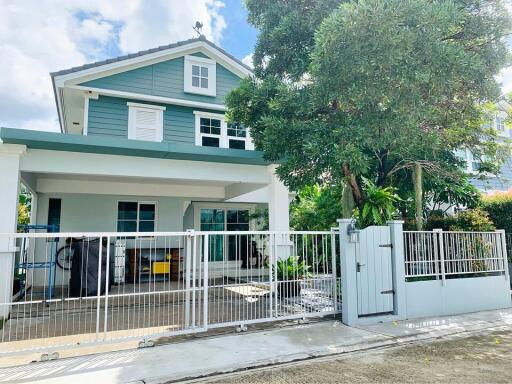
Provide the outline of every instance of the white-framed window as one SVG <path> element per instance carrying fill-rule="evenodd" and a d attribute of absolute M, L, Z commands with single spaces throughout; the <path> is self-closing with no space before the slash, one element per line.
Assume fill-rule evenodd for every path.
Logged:
<path fill-rule="evenodd" d="M 476 156 L 468 149 L 461 149 L 456 151 L 456 156 L 458 157 L 466 163 L 466 172 L 472 174 L 477 173 L 479 170 L 481 166 L 482 160 L 482 158 Z"/>
<path fill-rule="evenodd" d="M 129 109 L 128 122 L 128 138 L 130 139 L 150 141 L 163 141 L 163 111 L 167 108 L 162 106 L 128 102 L 127 104 Z"/>
<path fill-rule="evenodd" d="M 194 111 L 196 123 L 196 145 L 200 146 L 204 146 L 224 148 L 239 149 L 253 150 L 254 148 L 250 135 L 249 130 L 242 125 L 237 123 L 226 123 L 225 115 L 198 111 Z"/>
<path fill-rule="evenodd" d="M 184 59 L 184 92 L 193 93 L 210 96 L 216 96 L 216 62 L 206 58 L 186 55 Z"/>
<path fill-rule="evenodd" d="M 505 121 L 505 117 L 498 114 L 497 114 L 494 119 L 494 127 L 500 136 L 501 135 L 506 135 L 506 128 Z"/>
<path fill-rule="evenodd" d="M 157 206 L 156 202 L 144 201 L 118 201 L 117 228 L 117 232 L 152 232 L 156 231 L 157 211 Z"/>

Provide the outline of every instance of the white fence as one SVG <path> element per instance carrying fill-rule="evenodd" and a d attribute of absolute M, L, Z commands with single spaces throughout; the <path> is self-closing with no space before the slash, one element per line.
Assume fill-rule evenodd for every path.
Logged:
<path fill-rule="evenodd" d="M 158 337 L 205 331 L 215 327 L 238 326 L 242 329 L 248 324 L 335 314 L 339 312 L 339 244 L 336 232 L 188 232 L 170 233 L 41 233 L 0 235 L 1 240 L 10 242 L 16 290 L 0 303 L 3 320 L 0 336 L 0 353 L 16 353 L 22 351 L 43 351 L 130 339 L 150 340 Z"/>
<path fill-rule="evenodd" d="M 439 279 L 485 276 L 505 274 L 507 270 L 507 255 L 504 231 L 490 232 L 461 232 L 436 230 L 434 231 L 404 231 L 405 274 L 406 278 Z"/>

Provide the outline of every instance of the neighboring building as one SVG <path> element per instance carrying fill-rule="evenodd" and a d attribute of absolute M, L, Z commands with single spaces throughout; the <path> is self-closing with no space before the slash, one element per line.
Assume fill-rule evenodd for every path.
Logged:
<path fill-rule="evenodd" d="M 473 178 L 471 179 L 471 183 L 480 190 L 485 193 L 489 193 L 495 191 L 505 191 L 512 188 L 512 156 L 509 156 L 505 161 L 501 168 L 499 175 L 490 175 L 485 177 Z M 505 101 L 500 101 L 497 106 L 498 110 L 493 119 L 492 123 L 493 127 L 498 133 L 498 140 L 503 143 L 511 141 L 512 136 L 512 129 L 505 124 L 507 113 L 511 106 Z M 462 156 L 467 163 L 467 170 L 468 174 L 473 175 L 478 171 L 481 161 L 477 158 L 468 149 L 460 155 Z"/>
<path fill-rule="evenodd" d="M 289 230 L 288 210 L 289 192 L 274 174 L 274 166 L 263 160 L 262 153 L 254 150 L 249 129 L 226 123 L 224 98 L 228 92 L 238 86 L 240 79 L 251 74 L 250 68 L 204 38 L 200 37 L 182 42 L 62 71 L 51 74 L 61 129 L 61 133 L 5 128 L 0 129 L 0 233 L 16 232 L 16 214 L 19 186 L 22 182 L 33 194 L 33 222 L 39 224 L 59 224 L 61 232 L 135 232 L 201 230 L 254 230 L 248 216 L 258 208 L 268 208 L 270 230 Z M 0 244 L 0 256 L 9 252 L 9 244 Z M 12 270 L 3 257 L 3 271 Z M 225 258 L 229 244 L 217 258 Z"/>

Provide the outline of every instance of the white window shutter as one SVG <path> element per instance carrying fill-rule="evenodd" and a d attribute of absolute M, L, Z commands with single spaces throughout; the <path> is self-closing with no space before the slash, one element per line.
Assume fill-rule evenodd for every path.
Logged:
<path fill-rule="evenodd" d="M 162 141 L 163 137 L 163 111 L 159 109 L 134 107 L 130 107 L 129 116 L 129 138 L 131 139 L 149 141 Z"/>

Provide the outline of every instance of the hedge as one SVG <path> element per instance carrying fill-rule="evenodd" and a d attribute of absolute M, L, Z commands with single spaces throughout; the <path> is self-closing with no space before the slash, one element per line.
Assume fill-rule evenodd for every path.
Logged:
<path fill-rule="evenodd" d="M 494 223 L 497 229 L 504 229 L 508 233 L 512 233 L 512 189 L 505 192 L 496 192 L 482 197 L 482 207 L 489 215 L 489 216 Z"/>

